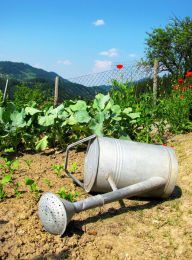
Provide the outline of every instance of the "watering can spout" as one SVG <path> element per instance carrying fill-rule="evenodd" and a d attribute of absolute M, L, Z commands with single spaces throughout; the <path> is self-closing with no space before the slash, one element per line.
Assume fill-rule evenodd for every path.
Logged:
<path fill-rule="evenodd" d="M 166 180 L 160 177 L 154 177 L 145 181 L 114 191 L 107 193 L 101 195 L 101 194 L 82 200 L 72 203 L 69 202 L 63 199 L 58 198 L 55 194 L 51 193 L 45 193 L 41 198 L 39 204 L 39 216 L 42 223 L 46 230 L 50 233 L 59 235 L 63 235 L 69 222 L 74 214 L 82 211 L 104 205 L 105 204 L 125 198 L 129 198 L 150 191 L 158 189 L 166 184 Z"/>

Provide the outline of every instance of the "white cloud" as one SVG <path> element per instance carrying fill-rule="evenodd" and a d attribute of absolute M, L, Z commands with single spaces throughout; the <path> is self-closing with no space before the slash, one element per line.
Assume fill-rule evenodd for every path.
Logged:
<path fill-rule="evenodd" d="M 38 63 L 37 63 L 32 66 L 39 69 L 43 67 Z"/>
<path fill-rule="evenodd" d="M 128 55 L 130 56 L 129 57 L 133 58 L 136 57 L 136 54 L 132 53 Z"/>
<path fill-rule="evenodd" d="M 94 63 L 95 63 L 93 68 L 93 72 L 95 73 L 100 72 L 107 70 L 109 70 L 112 64 L 112 61 L 106 60 L 95 60 Z"/>
<path fill-rule="evenodd" d="M 116 48 L 112 48 L 107 51 L 103 51 L 98 54 L 105 56 L 112 57 L 118 56 L 117 49 Z"/>
<path fill-rule="evenodd" d="M 96 21 L 92 23 L 96 26 L 100 26 L 105 24 L 104 20 L 100 19 L 99 19 Z"/>
<path fill-rule="evenodd" d="M 58 60 L 57 63 L 60 64 L 67 65 L 71 65 L 72 64 L 71 61 L 70 61 L 66 59 L 67 60 Z"/>

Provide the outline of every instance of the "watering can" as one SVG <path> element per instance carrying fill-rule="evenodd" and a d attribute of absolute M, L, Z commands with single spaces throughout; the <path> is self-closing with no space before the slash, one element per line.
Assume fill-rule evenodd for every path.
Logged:
<path fill-rule="evenodd" d="M 65 171 L 74 181 L 88 192 L 96 192 L 101 194 L 82 200 L 72 203 L 58 197 L 53 193 L 45 193 L 41 198 L 39 204 L 39 216 L 43 225 L 48 232 L 54 234 L 63 235 L 67 225 L 74 214 L 88 209 L 100 206 L 115 201 L 136 196 L 144 197 L 167 198 L 171 195 L 176 183 L 178 169 L 178 165 L 175 153 L 171 147 L 159 145 L 148 144 L 130 141 L 92 135 L 68 146 L 66 150 L 65 167 Z M 88 141 L 88 145 L 85 158 L 84 171 L 84 180 L 82 182 L 75 178 L 67 169 L 69 151 L 72 147 Z"/>

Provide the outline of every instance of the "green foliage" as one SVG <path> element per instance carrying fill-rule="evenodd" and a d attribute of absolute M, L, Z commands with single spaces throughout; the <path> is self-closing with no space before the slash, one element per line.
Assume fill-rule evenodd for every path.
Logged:
<path fill-rule="evenodd" d="M 46 92 L 41 89 L 41 85 L 39 84 L 34 86 L 34 88 L 31 88 L 26 86 L 22 84 L 21 86 L 17 85 L 15 88 L 14 97 L 14 102 L 17 108 L 20 109 L 26 104 L 30 102 L 31 101 L 35 101 L 38 105 L 42 105 L 45 102 L 46 98 Z"/>
<path fill-rule="evenodd" d="M 22 198 L 20 197 L 22 196 L 20 191 L 18 190 L 19 186 L 20 188 L 21 182 L 17 182 L 15 186 L 14 191 L 18 198 Z"/>
<path fill-rule="evenodd" d="M 29 160 L 25 159 L 21 158 L 23 159 L 19 159 L 25 162 L 27 164 L 28 168 L 31 168 L 31 163 L 34 161 L 29 159 L 27 159 Z"/>
<path fill-rule="evenodd" d="M 75 197 L 81 194 L 79 193 L 81 192 L 70 193 L 72 192 L 68 193 L 66 192 L 64 187 L 63 186 L 57 194 L 60 196 L 58 197 L 60 197 L 67 200 L 71 202 L 73 202 Z"/>
<path fill-rule="evenodd" d="M 74 161 L 72 164 L 72 168 L 69 169 L 69 172 L 72 173 L 76 172 L 77 171 L 79 167 L 78 167 L 76 162 Z"/>
<path fill-rule="evenodd" d="M 5 162 L 1 164 L 0 165 L 0 169 L 2 169 L 2 173 L 5 174 L 9 173 L 12 174 L 15 172 L 16 167 L 19 167 L 19 161 L 11 160 L 10 161 L 6 158 L 2 157 L 0 157 L 0 161 Z"/>
<path fill-rule="evenodd" d="M 2 106 L 3 102 L 3 93 L 0 89 L 0 106 Z"/>
<path fill-rule="evenodd" d="M 152 91 L 140 91 L 141 85 L 137 88 L 133 83 L 129 83 L 123 84 L 113 80 L 113 88 L 108 95 L 101 94 L 96 95 L 94 100 L 89 101 L 81 100 L 68 100 L 55 107 L 48 105 L 38 108 L 36 102 L 32 101 L 19 110 L 13 102 L 7 102 L 6 106 L 0 108 L 0 129 L 1 133 L 0 140 L 0 150 L 12 148 L 16 151 L 22 144 L 27 148 L 35 149 L 38 151 L 42 151 L 48 147 L 54 147 L 59 144 L 62 148 L 66 148 L 67 145 L 91 134 L 96 134 L 99 136 L 106 136 L 130 140 L 130 139 L 142 142 L 151 142 L 155 141 L 162 142 L 162 138 L 166 130 L 167 125 L 171 125 L 171 131 L 189 131 L 191 128 L 190 118 L 191 110 L 191 88 L 187 87 L 192 85 L 191 76 L 186 79 L 186 86 L 185 97 L 182 101 L 179 96 L 184 94 L 181 89 L 178 95 L 172 90 L 173 86 L 162 86 L 167 80 L 171 85 L 172 78 L 165 76 L 160 83 L 160 87 L 156 106 L 154 104 Z"/>
<path fill-rule="evenodd" d="M 170 95 L 166 98 L 161 100 L 159 100 L 159 107 L 157 113 L 157 117 L 160 118 L 164 117 L 167 121 L 167 123 L 170 127 L 170 131 L 173 133 L 178 133 L 187 132 L 191 130 L 192 130 L 192 77 L 186 77 L 184 83 L 179 83 L 181 84 L 175 83 L 172 87 L 172 91 Z"/>
<path fill-rule="evenodd" d="M 6 175 L 8 176 L 3 177 L 0 184 L 0 199 L 2 199 L 6 198 L 6 194 L 3 190 L 4 184 L 7 183 L 11 181 L 11 175 Z"/>
<path fill-rule="evenodd" d="M 49 188 L 52 187 L 50 180 L 49 180 L 46 178 L 43 179 L 46 184 L 47 184 Z"/>
<path fill-rule="evenodd" d="M 28 186 L 30 186 L 30 191 L 35 193 L 35 197 L 38 198 L 39 193 L 39 189 L 37 187 L 37 183 L 33 180 L 29 178 L 25 178 L 25 184 Z"/>
<path fill-rule="evenodd" d="M 56 170 L 56 173 L 59 178 L 61 175 L 61 170 L 64 169 L 64 166 L 60 164 L 61 165 L 56 166 L 58 165 L 52 165 L 51 168 Z"/>
<path fill-rule="evenodd" d="M 156 58 L 159 60 L 161 71 L 167 71 L 174 75 L 185 75 L 187 71 L 192 69 L 192 48 L 191 50 L 192 42 L 192 20 L 189 16 L 182 19 L 176 18 L 178 17 L 173 17 L 165 28 L 159 28 L 153 29 L 152 33 L 147 33 L 148 37 L 146 40 L 147 47 L 146 50 L 146 62 L 142 62 L 145 64 L 150 64 L 153 66 L 154 59 Z"/>

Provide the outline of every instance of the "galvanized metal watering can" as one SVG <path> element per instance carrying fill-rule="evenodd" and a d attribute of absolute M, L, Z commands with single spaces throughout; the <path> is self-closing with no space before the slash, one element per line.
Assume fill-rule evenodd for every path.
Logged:
<path fill-rule="evenodd" d="M 52 193 L 45 193 L 41 198 L 39 204 L 39 214 L 42 224 L 49 233 L 63 235 L 68 223 L 74 214 L 84 210 L 92 208 L 125 198 L 129 198 L 134 196 L 147 197 L 167 198 L 171 195 L 176 183 L 178 169 L 178 165 L 174 150 L 170 147 L 158 145 L 140 143 L 136 142 L 104 137 L 100 137 L 93 135 L 68 146 L 66 152 L 65 167 L 65 171 L 75 182 L 81 186 L 88 192 L 92 191 L 106 194 L 101 194 L 73 203 L 71 203 L 58 197 Z M 76 145 L 89 141 L 86 155 L 84 169 L 84 182 L 82 183 L 69 173 L 67 169 L 69 150 Z"/>

